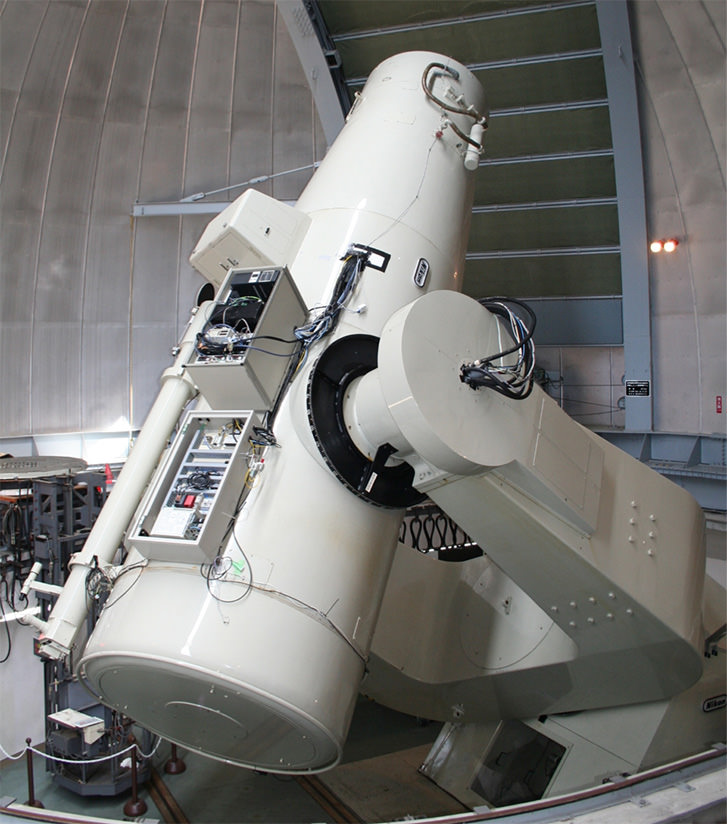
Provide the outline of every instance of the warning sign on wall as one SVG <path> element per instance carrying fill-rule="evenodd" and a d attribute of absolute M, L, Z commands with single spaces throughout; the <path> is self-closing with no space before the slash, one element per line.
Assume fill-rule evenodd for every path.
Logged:
<path fill-rule="evenodd" d="M 650 381 L 646 380 L 627 380 L 625 383 L 626 396 L 631 397 L 650 397 Z"/>

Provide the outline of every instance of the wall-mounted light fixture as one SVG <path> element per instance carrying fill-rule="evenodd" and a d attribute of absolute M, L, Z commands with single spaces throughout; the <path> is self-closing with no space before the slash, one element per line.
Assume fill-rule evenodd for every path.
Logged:
<path fill-rule="evenodd" d="M 678 240 L 674 238 L 669 238 L 667 239 L 655 240 L 650 243 L 650 251 L 653 253 L 658 253 L 662 251 L 669 253 L 673 252 L 679 244 Z"/>

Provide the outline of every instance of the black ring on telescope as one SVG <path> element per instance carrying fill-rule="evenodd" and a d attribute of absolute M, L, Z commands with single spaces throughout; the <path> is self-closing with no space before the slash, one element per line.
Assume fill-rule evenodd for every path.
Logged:
<path fill-rule="evenodd" d="M 325 350 L 311 371 L 307 391 L 307 403 L 308 417 L 314 439 L 326 463 L 337 478 L 354 494 L 375 505 L 391 508 L 408 508 L 427 497 L 411 486 L 415 470 L 405 462 L 389 467 L 385 466 L 386 450 L 381 446 L 382 460 L 373 462 L 360 452 L 348 434 L 343 412 L 345 393 L 352 381 L 377 367 L 378 338 L 367 335 L 349 335 L 334 342 Z M 375 470 L 374 483 L 369 482 Z"/>

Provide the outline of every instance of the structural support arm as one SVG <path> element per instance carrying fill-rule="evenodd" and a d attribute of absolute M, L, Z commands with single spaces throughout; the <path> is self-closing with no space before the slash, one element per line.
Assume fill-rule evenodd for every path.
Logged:
<path fill-rule="evenodd" d="M 61 658 L 67 655 L 88 612 L 85 590 L 89 567 L 94 564 L 103 565 L 111 563 L 121 543 L 124 533 L 166 446 L 183 408 L 196 393 L 196 389 L 183 368 L 193 354 L 196 335 L 206 323 L 208 303 L 195 311 L 180 343 L 175 363 L 163 373 L 161 390 L 147 417 L 131 452 L 117 480 L 106 504 L 102 510 L 82 550 L 71 561 L 72 569 L 65 585 L 49 616 L 39 640 L 42 655 L 52 658 Z"/>
<path fill-rule="evenodd" d="M 542 610 L 542 621 L 552 621 L 578 650 L 573 660 L 563 660 L 561 647 L 547 660 L 541 648 L 532 664 L 517 662 L 527 706 L 506 705 L 501 711 L 519 714 L 535 712 L 530 688 L 536 667 L 544 701 L 536 712 L 555 712 L 664 699 L 691 686 L 701 675 L 701 605 L 704 574 L 703 517 L 695 500 L 681 489 L 572 420 L 537 386 L 527 398 L 510 398 L 489 388 L 473 389 L 461 381 L 461 365 L 507 349 L 505 325 L 476 301 L 451 291 L 428 294 L 395 313 L 385 326 L 379 346 L 378 368 L 359 379 L 350 389 L 345 415 L 359 449 L 373 455 L 383 443 L 394 446 L 392 458 L 404 460 L 415 468 L 414 487 L 425 492 L 482 547 L 490 560 Z"/>

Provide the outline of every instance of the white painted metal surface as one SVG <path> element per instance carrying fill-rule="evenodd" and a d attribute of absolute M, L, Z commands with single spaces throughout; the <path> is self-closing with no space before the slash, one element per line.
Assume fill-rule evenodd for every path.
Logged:
<path fill-rule="evenodd" d="M 126 563 L 80 659 L 79 675 L 96 695 L 164 737 L 215 758 L 274 772 L 315 772 L 338 762 L 367 661 L 364 690 L 384 703 L 431 718 L 463 721 L 579 711 L 668 699 L 697 682 L 702 672 L 703 517 L 691 496 L 572 421 L 538 389 L 519 398 L 462 383 L 462 365 L 493 355 L 499 369 L 510 366 L 501 322 L 477 302 L 458 293 L 471 194 L 469 120 L 481 120 L 482 90 L 465 67 L 431 53 L 408 53 L 387 60 L 373 72 L 339 137 L 296 207 L 311 221 L 289 268 L 312 314 L 308 324 L 293 331 L 303 346 L 285 393 L 250 443 L 237 503 L 213 514 L 223 536 L 208 565 L 186 549 L 188 520 L 170 552 L 151 554 L 140 521 L 125 533 Z M 405 503 L 374 499 L 380 476 L 397 467 L 413 467 L 413 488 L 424 491 L 487 550 L 490 567 L 458 589 L 456 575 L 445 580 L 451 620 L 457 625 L 462 655 L 446 636 L 432 638 L 411 628 L 410 616 L 420 595 L 406 575 L 397 581 L 407 593 L 379 619 Z M 57 647 L 67 649 L 85 610 L 85 587 L 78 566 L 48 625 Z M 221 411 L 200 380 L 199 415 L 209 417 L 211 444 L 235 438 L 248 414 L 227 394 Z M 235 237 L 216 224 L 239 265 L 261 263 L 252 236 L 261 232 L 257 213 L 238 213 Z M 337 450 L 350 431 L 361 450 L 351 450 L 367 471 L 350 478 Z M 188 488 L 168 487 L 165 507 L 193 508 L 196 498 Z M 151 422 L 151 451 L 143 467 L 158 461 L 169 430 Z M 173 384 L 192 394 L 181 374 L 192 336 L 184 344 Z M 129 519 L 128 504 L 111 507 L 109 518 L 116 528 Z M 322 373 L 332 392 L 322 410 L 315 405 Z M 343 373 L 326 372 L 330 356 L 344 352 Z M 370 362 L 356 348 L 362 340 L 379 349 Z M 375 629 L 383 637 L 376 656 L 368 660 Z M 445 99 L 476 114 L 444 110 Z M 171 448 L 173 457 L 184 442 L 184 425 Z M 101 534 L 100 561 L 111 560 Z M 406 643 L 390 642 L 409 627 Z M 326 331 L 305 332 L 323 319 Z M 290 256 L 297 243 L 276 247 Z M 388 444 L 395 466 L 386 466 Z"/>
<path fill-rule="evenodd" d="M 536 635 L 552 622 L 573 641 L 578 653 L 563 659 L 557 632 L 539 648 L 542 654 L 554 642 L 556 654 L 537 661 L 531 673 L 525 659 L 518 661 L 506 682 L 510 687 L 483 703 L 477 697 L 487 670 L 469 683 L 445 664 L 432 679 L 452 685 L 441 693 L 436 717 L 460 718 L 501 713 L 502 717 L 538 714 L 663 699 L 689 687 L 701 676 L 701 616 L 704 573 L 703 516 L 689 494 L 570 420 L 537 386 L 526 400 L 512 400 L 487 390 L 474 391 L 459 380 L 459 366 L 481 353 L 500 351 L 495 318 L 470 297 L 439 291 L 428 294 L 393 315 L 381 336 L 379 368 L 363 377 L 354 399 L 374 395 L 385 407 L 369 401 L 356 417 L 365 437 L 367 414 L 377 423 L 373 434 L 399 446 L 398 456 L 415 466 L 417 488 L 424 489 L 486 552 L 489 559 L 543 610 L 532 631 Z M 411 643 L 386 662 L 393 667 L 377 689 L 376 671 L 366 687 L 382 697 L 407 670 L 416 681 L 416 644 Z M 383 649 L 397 632 L 396 620 L 379 627 Z M 595 662 L 600 654 L 609 656 L 609 678 Z M 408 598 L 401 598 L 401 621 L 408 608 Z M 492 635 L 508 632 L 506 620 Z M 388 409 L 389 431 L 380 427 Z M 517 625 L 515 609 L 509 623 Z M 427 636 L 418 640 L 427 649 Z"/>
<path fill-rule="evenodd" d="M 195 564 L 151 562 L 119 583 L 83 654 L 79 673 L 94 692 L 147 727 L 178 743 L 221 759 L 278 772 L 308 772 L 330 767 L 339 759 L 359 687 L 397 539 L 402 510 L 375 507 L 344 487 L 327 466 L 315 443 L 308 422 L 306 388 L 318 354 L 353 334 L 378 335 L 389 313 L 423 293 L 460 286 L 472 186 L 471 173 L 464 166 L 465 146 L 445 120 L 453 120 L 462 131 L 472 117 L 444 112 L 422 90 L 422 75 L 431 63 L 429 83 L 438 96 L 462 96 L 478 110 L 483 106 L 481 86 L 463 66 L 429 53 L 411 53 L 389 59 L 373 73 L 345 127 L 296 207 L 311 219 L 309 229 L 290 268 L 304 299 L 314 307 L 327 301 L 352 243 L 373 247 L 332 335 L 313 345 L 281 405 L 274 427 L 278 446 L 264 452 L 265 465 L 231 524 L 220 550 L 222 559 L 246 565 L 237 575 L 214 581 Z M 239 264 L 259 264 L 256 254 L 240 242 Z M 145 547 L 127 534 L 126 544 L 135 563 Z"/>

